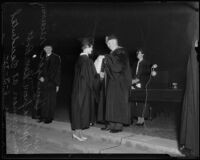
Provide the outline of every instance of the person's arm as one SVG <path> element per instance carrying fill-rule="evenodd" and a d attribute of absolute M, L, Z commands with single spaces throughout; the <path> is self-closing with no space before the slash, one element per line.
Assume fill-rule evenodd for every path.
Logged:
<path fill-rule="evenodd" d="M 55 78 L 55 82 L 57 86 L 60 86 L 61 76 L 61 60 L 60 55 L 57 60 L 57 70 Z"/>
<path fill-rule="evenodd" d="M 113 74 L 118 74 L 118 73 L 120 74 L 124 69 L 126 65 L 127 57 L 125 56 L 127 56 L 125 52 L 123 51 L 117 51 L 119 52 L 114 55 L 106 55 L 105 58 L 105 65 L 104 63 L 106 73 L 109 77 L 113 77 L 115 75 Z"/>
<path fill-rule="evenodd" d="M 148 61 L 143 61 L 143 62 L 140 67 L 141 67 L 138 75 L 139 83 L 141 83 L 141 84 L 143 88 L 146 84 L 149 78 L 151 72 L 150 65 Z"/>
<path fill-rule="evenodd" d="M 46 69 L 45 71 L 46 67 L 46 64 L 44 60 L 43 61 L 42 60 L 40 64 L 39 62 L 39 69 L 38 69 L 39 71 L 38 75 L 39 77 L 39 81 L 43 83 L 45 80 L 46 82 L 46 78 L 43 78 L 47 76 L 45 76 L 46 74 Z"/>
<path fill-rule="evenodd" d="M 132 84 L 135 84 L 139 82 L 140 80 L 137 78 L 135 78 L 132 80 Z"/>
<path fill-rule="evenodd" d="M 61 60 L 59 55 L 58 65 L 58 69 L 56 73 L 55 81 L 56 85 L 56 92 L 60 91 L 59 90 L 60 83 L 61 79 Z"/>
<path fill-rule="evenodd" d="M 105 60 L 105 68 L 106 70 L 110 70 L 110 72 L 114 72 L 118 73 L 122 71 L 124 66 L 124 62 L 123 64 L 124 60 L 122 59 L 125 59 L 125 55 L 122 53 L 121 53 L 117 55 L 106 55 Z"/>

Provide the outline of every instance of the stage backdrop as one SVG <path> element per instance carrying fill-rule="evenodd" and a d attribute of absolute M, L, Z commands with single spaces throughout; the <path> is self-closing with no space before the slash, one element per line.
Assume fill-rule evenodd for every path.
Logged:
<path fill-rule="evenodd" d="M 35 97 L 37 83 L 36 79 L 39 72 L 39 68 L 40 60 L 43 55 L 42 48 L 47 43 L 52 45 L 55 53 L 59 54 L 62 60 L 62 73 L 60 91 L 58 94 L 58 104 L 66 107 L 70 103 L 74 69 L 75 62 L 81 51 L 80 46 L 79 38 L 92 35 L 95 39 L 94 48 L 95 57 L 99 54 L 107 54 L 109 51 L 105 43 L 105 36 L 109 34 L 114 34 L 119 37 L 120 45 L 126 48 L 130 56 L 130 61 L 131 65 L 136 61 L 135 52 L 138 47 L 144 50 L 146 58 L 153 64 L 158 64 L 158 76 L 153 79 L 153 87 L 158 88 L 164 88 L 171 87 L 171 82 L 177 82 L 179 88 L 185 89 L 186 68 L 187 60 L 191 50 L 193 36 L 192 31 L 194 23 L 192 17 L 194 10 L 190 5 L 179 3 L 161 3 L 157 2 L 141 3 L 63 3 L 52 3 L 4 3 L 2 8 L 3 14 L 3 36 L 4 82 L 4 90 L 5 106 L 12 106 L 18 109 L 27 107 L 31 104 L 35 104 L 36 95 Z M 31 57 L 36 54 L 36 58 Z"/>

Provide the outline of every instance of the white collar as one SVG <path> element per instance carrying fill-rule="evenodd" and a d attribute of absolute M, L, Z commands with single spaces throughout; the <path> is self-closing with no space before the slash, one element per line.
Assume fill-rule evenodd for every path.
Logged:
<path fill-rule="evenodd" d="M 137 61 L 139 62 L 137 63 L 139 63 L 144 60 L 142 59 L 141 59 Z"/>
<path fill-rule="evenodd" d="M 113 50 L 110 52 L 112 52 L 123 47 L 119 46 L 117 47 Z"/>
<path fill-rule="evenodd" d="M 89 56 L 88 55 L 88 53 L 86 53 L 82 52 L 80 55 L 80 56 L 85 55 Z"/>
<path fill-rule="evenodd" d="M 52 52 L 51 54 L 47 54 L 46 57 L 48 57 L 52 55 Z"/>

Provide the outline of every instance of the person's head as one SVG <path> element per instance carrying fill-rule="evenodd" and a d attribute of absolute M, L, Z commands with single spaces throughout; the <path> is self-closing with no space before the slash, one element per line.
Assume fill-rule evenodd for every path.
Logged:
<path fill-rule="evenodd" d="M 118 46 L 118 40 L 116 36 L 112 35 L 110 36 L 106 36 L 106 43 L 108 47 L 111 51 L 115 50 Z"/>
<path fill-rule="evenodd" d="M 82 44 L 82 48 L 83 52 L 88 54 L 92 54 L 93 48 L 93 41 L 89 39 L 85 38 L 84 40 L 83 38 Z"/>
<path fill-rule="evenodd" d="M 53 49 L 51 45 L 46 45 L 44 48 L 44 50 L 48 56 L 49 55 L 51 54 Z"/>
<path fill-rule="evenodd" d="M 139 60 L 142 60 L 144 56 L 144 53 L 142 49 L 138 49 L 136 52 L 136 55 Z"/>

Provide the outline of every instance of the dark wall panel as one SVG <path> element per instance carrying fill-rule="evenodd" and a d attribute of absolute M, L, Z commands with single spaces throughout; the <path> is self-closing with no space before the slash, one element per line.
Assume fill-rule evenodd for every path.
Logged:
<path fill-rule="evenodd" d="M 60 93 L 58 95 L 59 101 L 63 104 L 70 103 L 71 92 L 73 79 L 74 65 L 77 58 L 80 52 L 80 44 L 78 39 L 85 36 L 94 36 L 95 40 L 95 55 L 104 54 L 110 52 L 105 44 L 105 36 L 112 33 L 116 34 L 119 38 L 120 44 L 128 50 L 131 64 L 136 61 L 135 54 L 135 50 L 142 47 L 146 54 L 146 58 L 152 63 L 158 64 L 158 75 L 155 79 L 155 83 L 166 83 L 169 87 L 171 82 L 178 82 L 180 87 L 184 89 L 186 70 L 187 59 L 191 49 L 194 24 L 193 15 L 195 11 L 190 7 L 181 3 L 147 3 L 149 4 L 141 3 L 79 3 L 5 3 L 3 6 L 3 30 L 4 36 L 3 43 L 5 56 L 10 56 L 12 44 L 12 32 L 11 15 L 19 9 L 22 11 L 16 16 L 19 23 L 16 27 L 15 33 L 20 37 L 15 43 L 17 57 L 21 64 L 16 69 L 23 77 L 24 61 L 24 56 L 28 32 L 33 31 L 33 38 L 31 42 L 33 49 L 30 53 L 30 55 L 35 53 L 39 55 L 42 47 L 46 43 L 51 43 L 56 53 L 60 55 L 62 60 L 62 81 Z M 46 39 L 45 43 L 41 45 L 42 22 L 46 33 L 44 35 Z M 42 14 L 45 22 L 42 21 Z"/>

